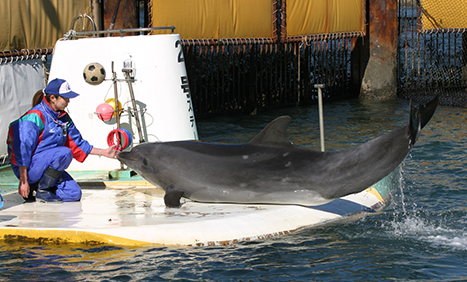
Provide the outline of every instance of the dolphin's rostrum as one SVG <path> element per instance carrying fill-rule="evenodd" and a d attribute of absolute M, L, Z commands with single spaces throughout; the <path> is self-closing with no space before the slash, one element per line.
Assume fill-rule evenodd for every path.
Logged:
<path fill-rule="evenodd" d="M 435 112 L 438 102 L 437 97 L 424 106 L 411 107 L 409 124 L 405 126 L 371 140 L 350 150 L 334 152 L 323 152 L 310 150 L 293 145 L 286 137 L 286 128 L 291 118 L 287 116 L 279 117 L 266 126 L 252 141 L 246 144 L 224 144 L 194 141 L 183 141 L 139 144 L 129 152 L 121 152 L 118 159 L 151 183 L 165 190 L 165 205 L 171 207 L 178 207 L 182 196 L 201 202 L 273 204 L 293 204 L 309 206 L 322 204 L 347 195 L 360 192 L 379 181 L 399 166 L 415 143 L 421 131 Z"/>

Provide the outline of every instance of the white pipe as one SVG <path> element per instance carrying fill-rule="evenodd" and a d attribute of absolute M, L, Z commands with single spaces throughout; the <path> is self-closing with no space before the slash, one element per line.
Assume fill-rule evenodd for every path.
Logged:
<path fill-rule="evenodd" d="M 315 84 L 314 87 L 317 88 L 318 88 L 318 97 L 319 117 L 320 131 L 321 151 L 323 152 L 325 151 L 325 147 L 324 128 L 323 107 L 322 90 L 325 86 L 324 84 Z"/>

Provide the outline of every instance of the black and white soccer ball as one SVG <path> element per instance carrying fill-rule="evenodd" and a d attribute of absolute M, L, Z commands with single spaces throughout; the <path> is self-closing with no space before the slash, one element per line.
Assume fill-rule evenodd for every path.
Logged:
<path fill-rule="evenodd" d="M 106 74 L 104 67 L 100 64 L 95 62 L 87 65 L 84 69 L 83 74 L 84 80 L 88 83 L 92 85 L 98 85 L 102 83 L 104 81 Z"/>

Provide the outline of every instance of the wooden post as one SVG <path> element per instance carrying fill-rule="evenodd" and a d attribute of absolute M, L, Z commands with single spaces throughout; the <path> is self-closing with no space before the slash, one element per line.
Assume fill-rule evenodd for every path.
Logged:
<path fill-rule="evenodd" d="M 462 62 L 461 62 L 463 66 L 462 69 L 462 74 L 463 84 L 461 85 L 467 85 L 467 33 L 463 33 L 462 36 L 462 50 L 463 54 L 462 58 Z"/>
<path fill-rule="evenodd" d="M 397 98 L 397 59 L 396 55 L 397 49 L 397 0 L 367 0 L 366 10 L 367 18 L 367 36 L 358 39 L 352 52 L 352 70 L 353 90 L 358 92 L 358 83 L 361 79 L 360 97 L 367 99 L 384 100 Z"/>
<path fill-rule="evenodd" d="M 249 62 L 250 66 L 249 70 L 247 74 L 248 86 L 248 96 L 246 108 L 247 113 L 251 115 L 255 115 L 257 113 L 258 107 L 258 100 L 257 96 L 258 94 L 256 90 L 256 80 L 257 82 L 256 75 L 257 77 L 256 60 L 257 60 L 256 55 L 255 45 L 251 45 L 249 46 L 250 50 L 250 60 Z"/>
<path fill-rule="evenodd" d="M 360 94 L 362 82 L 365 70 L 368 63 L 369 57 L 369 24 L 370 19 L 369 14 L 369 1 L 371 0 L 366 0 L 364 8 L 365 10 L 365 35 L 362 37 L 352 38 L 351 43 L 351 82 L 350 89 L 352 96 L 359 96 Z"/>

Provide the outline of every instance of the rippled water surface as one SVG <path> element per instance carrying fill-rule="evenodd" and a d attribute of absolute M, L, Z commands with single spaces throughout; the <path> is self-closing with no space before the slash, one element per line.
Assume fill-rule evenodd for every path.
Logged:
<path fill-rule="evenodd" d="M 417 143 L 405 162 L 402 174 L 402 186 L 393 191 L 393 203 L 383 212 L 361 218 L 349 219 L 321 227 L 302 230 L 296 233 L 263 241 L 247 242 L 230 246 L 208 247 L 158 247 L 136 248 L 108 246 L 56 245 L 32 245 L 23 243 L 0 242 L 0 281 L 155 281 L 168 280 L 191 281 L 290 281 L 294 280 L 393 281 L 440 281 L 467 280 L 467 174 L 466 165 L 467 109 L 439 107 L 433 118 L 424 130 Z M 408 102 L 404 100 L 387 102 L 342 101 L 325 105 L 326 150 L 338 150 L 350 148 L 380 134 L 404 125 L 408 122 Z M 252 116 L 231 116 L 198 121 L 200 139 L 229 143 L 247 143 L 270 121 L 279 115 L 289 115 L 293 118 L 288 130 L 290 140 L 299 145 L 319 150 L 319 134 L 317 108 L 311 107 L 285 109 Z"/>

